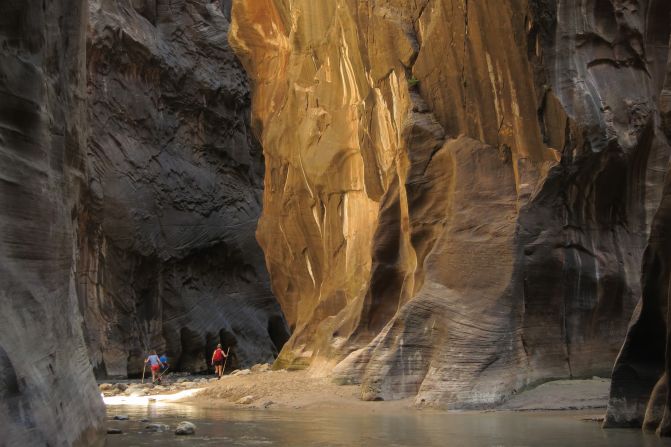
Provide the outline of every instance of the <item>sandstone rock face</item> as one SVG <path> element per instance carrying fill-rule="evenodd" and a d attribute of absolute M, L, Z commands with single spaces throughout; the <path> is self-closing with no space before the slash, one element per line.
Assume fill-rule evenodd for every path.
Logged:
<path fill-rule="evenodd" d="M 293 332 L 275 366 L 312 369 L 345 382 L 361 382 L 363 399 L 389 399 L 416 396 L 417 402 L 461 408 L 496 404 L 517 390 L 549 378 L 608 375 L 640 294 L 640 264 L 652 218 L 661 199 L 670 146 L 662 131 L 660 107 L 668 57 L 671 4 L 663 0 L 505 0 L 490 2 L 455 0 L 375 0 L 364 2 L 337 0 L 241 0 L 233 4 L 233 22 L 229 38 L 253 81 L 252 120 L 266 155 L 264 210 L 256 235 L 264 250 L 273 288 Z"/>
<path fill-rule="evenodd" d="M 253 235 L 260 211 L 263 170 L 262 154 L 249 129 L 249 89 L 246 75 L 227 44 L 230 2 L 192 1 L 121 1 L 91 0 L 87 62 L 90 138 L 88 142 L 90 177 L 87 211 L 80 224 L 82 251 L 78 267 L 78 281 L 90 351 L 98 377 L 141 374 L 143 358 L 151 348 L 167 353 L 173 370 L 204 371 L 217 341 L 231 348 L 230 368 L 274 359 L 288 335 L 286 323 L 270 289 L 262 253 Z"/>
<path fill-rule="evenodd" d="M 10 446 L 91 446 L 104 441 L 104 409 L 94 380 L 82 331 L 82 318 L 78 308 L 75 269 L 77 248 L 76 221 L 86 172 L 85 79 L 84 75 L 86 4 L 79 0 L 56 0 L 47 2 L 21 1 L 2 1 L 0 5 L 0 425 L 0 444 Z"/>
<path fill-rule="evenodd" d="M 669 302 L 671 286 L 671 177 L 667 172 L 666 184 L 659 208 L 654 218 L 647 247 L 643 258 L 642 279 L 642 299 L 634 315 L 624 344 L 614 368 L 610 399 L 605 423 L 605 427 L 633 426 L 653 431 L 665 436 L 671 436 L 671 403 L 668 392 L 669 386 L 670 360 L 668 352 L 670 337 Z M 667 138 L 671 139 L 671 122 L 668 117 L 671 110 L 671 64 L 669 64 L 664 88 L 659 101 L 663 127 Z"/>

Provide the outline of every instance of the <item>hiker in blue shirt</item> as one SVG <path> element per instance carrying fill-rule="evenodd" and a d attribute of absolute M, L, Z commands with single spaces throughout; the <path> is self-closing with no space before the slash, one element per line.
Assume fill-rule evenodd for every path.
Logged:
<path fill-rule="evenodd" d="M 160 357 L 160 362 L 162 363 L 161 372 L 162 374 L 166 372 L 168 370 L 169 366 L 168 359 L 166 355 L 165 354 L 161 356 Z"/>

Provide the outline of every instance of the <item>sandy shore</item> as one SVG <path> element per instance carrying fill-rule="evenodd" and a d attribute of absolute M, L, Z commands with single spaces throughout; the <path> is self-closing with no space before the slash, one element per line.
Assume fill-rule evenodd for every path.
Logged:
<path fill-rule="evenodd" d="M 500 410 L 539 411 L 573 410 L 594 409 L 604 409 L 607 405 L 610 386 L 610 379 L 594 378 L 587 380 L 561 380 L 548 382 L 514 396 L 496 409 Z"/>
<path fill-rule="evenodd" d="M 143 385 L 134 381 L 113 384 L 104 382 L 100 386 L 106 406 L 184 403 L 206 408 L 227 407 L 273 409 L 343 408 L 377 411 L 409 409 L 415 409 L 414 398 L 395 401 L 369 402 L 360 400 L 360 385 L 337 385 L 328 378 L 313 377 L 306 371 L 270 371 L 268 365 L 257 365 L 249 370 L 237 371 L 218 380 L 210 376 L 168 376 L 162 387 L 146 383 Z M 486 411 L 534 411 L 593 410 L 601 415 L 607 404 L 610 380 L 596 377 L 588 380 L 561 380 L 548 382 L 513 396 L 503 404 Z"/>
<path fill-rule="evenodd" d="M 342 407 L 386 410 L 410 409 L 415 408 L 413 398 L 398 401 L 368 402 L 359 400 L 360 390 L 358 385 L 336 385 L 327 378 L 314 378 L 304 371 L 268 371 L 256 372 L 247 371 L 243 374 L 225 376 L 219 380 L 206 383 L 204 387 L 192 396 L 187 397 L 181 401 L 208 407 L 232 406 L 262 408 L 342 408 Z M 595 410 L 596 414 L 606 407 L 610 382 L 608 379 L 594 378 L 589 380 L 564 380 L 549 382 L 515 396 L 493 410 L 514 411 Z"/>
<path fill-rule="evenodd" d="M 192 397 L 185 400 L 190 403 L 206 406 L 243 406 L 259 408 L 289 408 L 293 409 L 310 408 L 341 408 L 345 406 L 349 408 L 357 407 L 364 408 L 374 407 L 379 408 L 412 408 L 413 399 L 385 402 L 364 402 L 359 399 L 360 389 L 358 385 L 348 385 L 342 386 L 334 384 L 330 379 L 312 377 L 305 371 L 282 371 L 251 372 L 245 375 L 224 376 L 218 381 L 208 383 L 205 388 Z"/>

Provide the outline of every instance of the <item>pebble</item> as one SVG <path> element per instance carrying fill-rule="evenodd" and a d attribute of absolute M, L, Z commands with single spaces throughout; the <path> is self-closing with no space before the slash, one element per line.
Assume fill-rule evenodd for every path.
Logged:
<path fill-rule="evenodd" d="M 121 434 L 123 433 L 121 429 L 115 428 L 108 428 L 106 432 L 108 434 Z"/>
<path fill-rule="evenodd" d="M 117 415 L 113 417 L 114 420 L 125 421 L 129 420 L 129 416 L 125 415 Z"/>
<path fill-rule="evenodd" d="M 176 436 L 177 435 L 191 435 L 195 434 L 196 427 L 193 423 L 186 421 L 184 421 L 179 423 L 175 431 Z"/>

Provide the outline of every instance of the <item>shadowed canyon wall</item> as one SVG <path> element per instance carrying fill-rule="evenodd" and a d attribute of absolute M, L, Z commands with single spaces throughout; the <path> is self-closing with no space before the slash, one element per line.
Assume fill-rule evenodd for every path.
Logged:
<path fill-rule="evenodd" d="M 85 54 L 86 2 L 77 0 L 56 0 L 47 2 L 25 1 L 1 1 L 0 6 L 0 377 L 0 446 L 91 446 L 102 437 L 104 410 L 91 369 L 82 329 L 82 319 L 77 303 L 75 267 L 78 248 L 76 218 L 81 210 L 80 199 L 85 188 L 86 164 Z"/>
<path fill-rule="evenodd" d="M 671 4 L 663 0 L 504 0 L 492 2 L 469 0 L 326 0 L 322 1 L 242 0 L 234 3 L 230 40 L 252 80 L 252 122 L 264 150 L 266 166 L 263 214 L 257 229 L 275 293 L 294 332 L 277 360 L 277 367 L 310 368 L 317 374 L 331 373 L 337 381 L 361 383 L 363 399 L 391 399 L 416 396 L 416 402 L 460 408 L 496 404 L 523 388 L 549 378 L 609 375 L 640 294 L 641 260 L 652 220 L 660 201 L 670 150 L 661 126 L 660 97 L 666 77 Z"/>
<path fill-rule="evenodd" d="M 613 371 L 611 393 L 605 427 L 627 426 L 642 427 L 665 436 L 671 436 L 671 401 L 668 393 L 670 372 L 669 340 L 670 342 L 669 298 L 671 289 L 671 178 L 667 173 L 666 184 L 660 206 L 654 218 L 647 247 L 644 254 L 641 282 L 642 286 L 642 299 L 636 310 L 623 347 Z M 671 62 L 667 66 L 667 76 L 664 89 L 660 97 L 660 109 L 665 136 L 671 141 Z"/>
<path fill-rule="evenodd" d="M 261 150 L 249 130 L 249 89 L 246 75 L 227 44 L 230 2 L 91 0 L 87 64 L 90 137 L 88 142 L 90 174 L 87 214 L 80 220 L 81 247 L 78 282 L 90 352 L 99 377 L 142 373 L 143 358 L 151 348 L 167 353 L 173 368 L 195 372 L 205 371 L 212 351 L 219 340 L 234 353 L 228 365 L 233 368 L 273 360 L 289 334 L 286 324 L 270 288 L 262 253 L 253 235 L 261 208 L 263 165 Z"/>
<path fill-rule="evenodd" d="M 100 440 L 104 410 L 93 376 L 123 376 L 142 372 L 142 359 L 150 348 L 169 353 L 172 369 L 203 371 L 214 344 L 221 341 L 232 350 L 231 368 L 274 359 L 289 335 L 285 319 L 270 289 L 262 253 L 254 237 L 260 209 L 263 168 L 261 149 L 250 134 L 248 79 L 227 44 L 231 1 L 98 0 L 0 1 L 0 261 L 0 445 L 96 445 Z"/>

